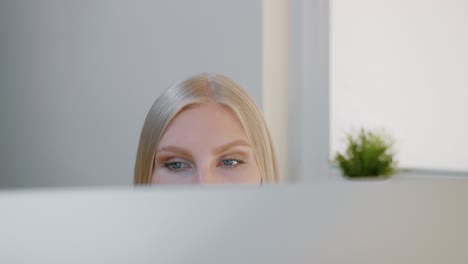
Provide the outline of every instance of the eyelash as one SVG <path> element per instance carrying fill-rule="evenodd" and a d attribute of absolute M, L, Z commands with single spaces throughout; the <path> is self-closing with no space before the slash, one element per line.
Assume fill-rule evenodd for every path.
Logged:
<path fill-rule="evenodd" d="M 228 169 L 233 169 L 241 165 L 245 164 L 245 161 L 235 158 L 228 158 L 220 161 L 221 164 L 222 163 L 221 167 L 222 166 Z M 174 172 L 182 171 L 185 168 L 181 168 L 177 169 L 173 168 L 174 164 L 180 163 L 183 164 L 189 164 L 185 167 L 191 168 L 191 165 L 186 162 L 180 161 L 174 161 L 172 162 L 167 162 L 163 164 L 164 166 L 165 167 L 171 171 Z M 236 164 L 232 165 L 223 165 L 224 161 L 233 161 L 237 162 Z"/>

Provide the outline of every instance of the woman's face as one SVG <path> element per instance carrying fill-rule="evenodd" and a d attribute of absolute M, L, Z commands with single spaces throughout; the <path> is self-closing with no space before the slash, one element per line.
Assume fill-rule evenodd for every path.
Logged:
<path fill-rule="evenodd" d="M 208 103 L 187 108 L 179 113 L 170 123 L 162 137 L 155 155 L 152 183 L 157 184 L 224 184 L 228 183 L 251 184 L 261 184 L 261 176 L 259 168 L 255 160 L 251 146 L 248 141 L 243 128 L 240 122 L 232 111 L 226 107 L 215 103 Z"/>

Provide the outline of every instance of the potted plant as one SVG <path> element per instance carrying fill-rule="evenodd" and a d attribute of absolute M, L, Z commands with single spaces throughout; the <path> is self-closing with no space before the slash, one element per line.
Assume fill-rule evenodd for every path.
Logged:
<path fill-rule="evenodd" d="M 393 150 L 394 140 L 387 134 L 383 132 L 374 132 L 363 129 L 362 128 L 356 136 L 351 133 L 347 133 L 347 147 L 345 153 L 337 153 L 334 160 L 337 162 L 344 176 L 351 178 L 387 178 L 395 173 L 397 166 L 395 159 L 395 154 Z"/>

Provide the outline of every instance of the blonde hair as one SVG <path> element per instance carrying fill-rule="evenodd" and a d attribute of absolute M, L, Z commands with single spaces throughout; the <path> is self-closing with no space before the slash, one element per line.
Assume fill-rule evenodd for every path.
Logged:
<path fill-rule="evenodd" d="M 279 181 L 277 160 L 271 138 L 265 121 L 259 109 L 252 98 L 235 82 L 229 78 L 220 74 L 208 73 L 203 73 L 186 79 L 171 86 L 157 99 L 147 114 L 141 133 L 135 165 L 134 184 L 150 184 L 153 171 L 153 165 L 155 152 L 158 148 L 159 142 L 166 128 L 171 121 L 178 113 L 187 108 L 194 105 L 212 102 L 222 104 L 232 110 L 240 121 L 246 133 L 248 140 L 252 147 L 255 158 L 261 174 L 262 182 L 267 183 L 274 183 Z"/>

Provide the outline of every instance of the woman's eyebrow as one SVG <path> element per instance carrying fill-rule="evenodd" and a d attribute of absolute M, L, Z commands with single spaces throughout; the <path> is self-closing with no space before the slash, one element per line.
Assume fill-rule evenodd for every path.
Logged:
<path fill-rule="evenodd" d="M 185 156 L 192 157 L 192 153 L 189 151 L 180 147 L 168 145 L 169 146 L 163 146 L 157 149 L 157 153 L 160 152 L 171 152 L 181 154 Z"/>
<path fill-rule="evenodd" d="M 221 146 L 215 148 L 213 152 L 216 154 L 225 152 L 231 148 L 238 146 L 251 147 L 251 146 L 247 141 L 240 139 L 241 140 L 236 140 Z"/>

